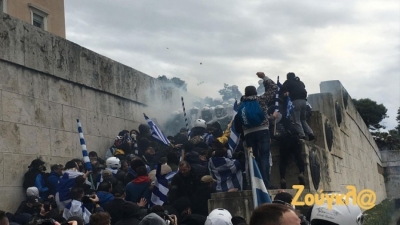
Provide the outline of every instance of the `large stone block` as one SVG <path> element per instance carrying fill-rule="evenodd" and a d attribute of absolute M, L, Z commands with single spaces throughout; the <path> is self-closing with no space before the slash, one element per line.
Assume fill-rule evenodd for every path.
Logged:
<path fill-rule="evenodd" d="M 49 78 L 49 100 L 55 102 L 65 105 L 67 105 L 72 106 L 73 98 L 73 89 L 72 84 L 65 81 L 53 78 Z"/>
<path fill-rule="evenodd" d="M 11 187 L 9 186 L 16 187 L 21 187 L 22 185 L 24 175 L 27 171 L 31 161 L 37 158 L 37 155 L 12 154 L 4 153 L 4 165 L 4 186 Z"/>
<path fill-rule="evenodd" d="M 82 129 L 83 128 L 85 132 L 87 128 L 87 122 L 86 124 L 87 118 L 87 112 L 86 110 L 68 106 L 63 105 L 63 117 L 65 130 L 72 132 L 77 132 L 78 128 L 77 127 L 77 119 L 79 119 L 82 125 Z"/>
<path fill-rule="evenodd" d="M 0 208 L 7 211 L 14 212 L 16 211 L 19 205 L 24 199 L 25 193 L 23 193 L 23 191 L 22 187 L 6 187 L 2 186 L 1 188 L 0 186 L 0 199 L 3 201 L 0 201 Z"/>
<path fill-rule="evenodd" d="M 33 76 L 33 97 L 44 100 L 48 101 L 49 99 L 49 77 L 45 75 L 38 73 Z"/>
<path fill-rule="evenodd" d="M 100 84 L 103 90 L 109 93 L 115 94 L 115 77 L 117 64 L 112 60 L 108 58 L 103 56 L 99 56 L 98 60 L 99 64 L 99 74 L 101 79 L 100 80 Z"/>
<path fill-rule="evenodd" d="M 12 123 L 3 121 L 0 121 L 0 152 L 6 152 L 19 153 L 21 148 L 20 129 L 20 128 L 16 123 Z"/>
<path fill-rule="evenodd" d="M 25 125 L 19 125 L 20 130 L 21 146 L 20 144 L 21 149 L 20 151 L 22 154 L 40 156 L 50 155 L 50 134 L 49 129 L 40 127 Z"/>
<path fill-rule="evenodd" d="M 85 48 L 81 48 L 80 55 L 80 74 L 77 75 L 77 82 L 96 89 L 102 90 L 100 83 L 99 67 L 98 62 L 99 55 Z"/>
<path fill-rule="evenodd" d="M 37 75 L 38 73 L 31 70 L 23 70 L 22 73 L 18 73 L 18 84 L 19 92 L 20 94 L 32 97 L 34 94 L 33 95 L 34 91 L 33 77 Z"/>
<path fill-rule="evenodd" d="M 109 115 L 116 116 L 116 113 L 117 109 L 115 108 L 115 104 L 116 104 L 114 99 L 117 99 L 117 97 L 101 93 L 97 93 L 94 98 L 95 110 L 91 110 L 94 112 L 99 113 L 106 115 Z"/>
<path fill-rule="evenodd" d="M 121 130 L 125 129 L 125 120 L 121 118 L 114 117 L 108 116 L 107 120 L 108 124 L 107 129 L 107 137 L 111 138 L 115 138 Z"/>
<path fill-rule="evenodd" d="M 56 130 L 50 130 L 50 138 L 51 144 L 50 142 L 51 150 L 51 156 L 56 157 L 72 157 L 72 153 L 76 148 L 74 144 L 73 140 L 75 140 L 79 137 L 74 137 L 73 133 L 64 131 Z"/>
<path fill-rule="evenodd" d="M 0 24 L 0 58 L 13 62 L 20 65 L 24 65 L 24 56 L 23 52 L 25 51 L 25 44 L 24 27 L 24 23 L 20 20 L 14 19 L 7 14 L 4 13 L 0 15 L 2 21 Z"/>
<path fill-rule="evenodd" d="M 30 97 L 9 92 L 2 91 L 2 108 L 3 120 L 6 121 L 25 124 L 32 125 L 34 124 L 34 118 L 35 114 L 34 109 L 34 99 Z"/>
<path fill-rule="evenodd" d="M 54 74 L 55 57 L 53 53 L 52 38 L 53 35 L 37 27 L 26 24 L 24 25 L 25 33 L 25 44 L 26 48 L 24 49 L 25 57 L 25 66 L 30 68 L 50 74 Z"/>
<path fill-rule="evenodd" d="M 107 131 L 108 127 L 107 128 L 108 124 L 107 117 L 106 115 L 94 112 L 87 112 L 87 131 L 86 129 L 87 134 L 95 136 L 100 136 Z"/>
<path fill-rule="evenodd" d="M 71 71 L 69 67 L 74 67 L 74 65 L 73 64 L 69 62 L 70 57 L 69 57 L 71 53 L 73 54 L 73 52 L 71 52 L 69 48 L 71 42 L 67 41 L 66 39 L 55 36 L 53 36 L 52 39 L 52 47 L 55 60 L 54 71 L 54 75 L 61 78 L 72 81 L 76 81 L 76 73 L 71 73 Z"/>
<path fill-rule="evenodd" d="M 110 146 L 107 139 L 103 137 L 93 136 L 89 135 L 85 135 L 85 142 L 87 146 L 87 150 L 90 152 L 91 151 L 96 151 L 102 159 L 105 154 L 105 150 L 109 148 Z"/>
<path fill-rule="evenodd" d="M 67 63 L 68 61 L 67 72 L 68 72 L 67 79 L 78 82 L 76 81 L 78 80 L 78 76 L 81 76 L 80 63 L 81 46 L 71 42 L 68 42 L 67 45 L 67 58 L 68 56 Z"/>
<path fill-rule="evenodd" d="M 24 125 L 19 125 L 20 129 L 21 150 L 21 154 L 30 155 L 35 155 L 35 156 L 39 155 L 39 152 L 37 144 L 37 136 L 36 136 L 38 128 L 34 126 Z"/>
<path fill-rule="evenodd" d="M 4 91 L 7 91 L 17 93 L 19 89 L 18 82 L 18 74 L 24 73 L 23 72 L 22 68 L 18 67 L 15 66 L 5 62 L 0 62 L 0 89 Z"/>
<path fill-rule="evenodd" d="M 85 109 L 89 111 L 95 111 L 96 109 L 96 102 L 97 104 L 96 97 L 97 95 L 104 96 L 108 96 L 108 95 L 101 93 L 95 92 L 94 90 L 87 88 L 83 86 L 74 85 L 73 88 L 73 106 L 79 108 Z"/>
<path fill-rule="evenodd" d="M 4 120 L 3 119 L 2 114 L 2 92 L 0 89 L 0 121 Z"/>
<path fill-rule="evenodd" d="M 3 153 L 0 153 L 0 186 L 3 186 L 4 184 L 4 158 Z"/>
<path fill-rule="evenodd" d="M 54 129 L 59 129 L 64 130 L 65 126 L 63 122 L 62 105 L 58 103 L 40 100 L 36 98 L 35 105 L 35 125 L 37 126 L 46 127 L 50 127 Z"/>

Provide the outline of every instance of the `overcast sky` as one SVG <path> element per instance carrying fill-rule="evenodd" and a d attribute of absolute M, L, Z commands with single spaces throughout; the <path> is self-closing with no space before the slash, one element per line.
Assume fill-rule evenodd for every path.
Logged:
<path fill-rule="evenodd" d="M 344 1 L 308 0 L 280 0 L 246 1 L 220 0 L 216 1 L 166 0 L 153 1 L 137 0 L 65 0 L 67 39 L 103 55 L 155 77 L 162 75 L 169 77 L 179 77 L 187 82 L 189 92 L 201 97 L 210 96 L 216 98 L 224 83 L 238 85 L 242 92 L 247 85 L 258 85 L 255 73 L 260 70 L 275 81 L 278 75 L 284 81 L 288 71 L 295 72 L 305 84 L 309 94 L 319 93 L 319 83 L 328 80 L 340 80 L 352 98 L 369 98 L 385 105 L 388 109 L 389 118 L 383 121 L 390 130 L 396 126 L 395 116 L 400 105 L 400 0 L 348 0 Z"/>

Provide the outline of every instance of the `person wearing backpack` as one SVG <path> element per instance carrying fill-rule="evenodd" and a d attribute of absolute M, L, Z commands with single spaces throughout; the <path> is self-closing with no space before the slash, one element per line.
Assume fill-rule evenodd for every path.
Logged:
<path fill-rule="evenodd" d="M 311 141 L 315 139 L 312 129 L 309 126 L 306 120 L 307 102 L 306 100 L 307 96 L 307 92 L 304 83 L 292 72 L 287 73 L 287 80 L 284 82 L 280 91 L 282 93 L 286 96 L 289 96 L 293 104 L 294 109 L 291 113 L 295 123 L 295 127 L 298 132 L 301 139 L 305 139 L 308 134 L 308 140 Z"/>
<path fill-rule="evenodd" d="M 273 99 L 277 89 L 277 85 L 262 72 L 258 72 L 257 76 L 262 79 L 265 90 L 264 94 L 257 96 L 257 91 L 255 86 L 247 86 L 245 89 L 245 94 L 241 99 L 240 106 L 239 104 L 237 116 L 242 125 L 244 137 L 247 147 L 252 147 L 254 155 L 260 170 L 264 183 L 267 188 L 271 188 L 269 171 L 270 167 L 270 145 L 269 122 L 269 117 L 267 111 L 269 102 Z M 275 111 L 272 116 L 274 120 L 279 115 Z"/>

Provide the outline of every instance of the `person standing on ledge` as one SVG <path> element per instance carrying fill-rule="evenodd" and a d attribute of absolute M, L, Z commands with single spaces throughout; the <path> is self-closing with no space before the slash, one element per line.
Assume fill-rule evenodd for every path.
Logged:
<path fill-rule="evenodd" d="M 252 147 L 254 155 L 260 170 L 264 183 L 267 188 L 274 188 L 270 183 L 270 176 L 269 172 L 270 166 L 270 137 L 269 128 L 268 103 L 273 99 L 278 87 L 275 83 L 262 72 L 259 72 L 255 74 L 264 81 L 263 83 L 265 90 L 264 94 L 257 96 L 257 91 L 255 86 L 247 86 L 245 89 L 245 94 L 241 99 L 240 105 L 238 107 L 238 112 L 236 117 L 240 118 L 238 122 L 242 125 L 244 137 L 247 145 L 247 147 Z M 274 120 L 279 114 L 275 111 L 270 118 Z"/>
<path fill-rule="evenodd" d="M 295 123 L 295 127 L 299 134 L 299 139 L 305 139 L 307 133 L 309 141 L 311 141 L 315 139 L 313 132 L 306 121 L 307 100 L 307 92 L 304 83 L 292 72 L 287 73 L 287 80 L 284 82 L 280 91 L 286 96 L 289 96 L 293 104 L 294 108 L 291 114 L 293 118 Z"/>

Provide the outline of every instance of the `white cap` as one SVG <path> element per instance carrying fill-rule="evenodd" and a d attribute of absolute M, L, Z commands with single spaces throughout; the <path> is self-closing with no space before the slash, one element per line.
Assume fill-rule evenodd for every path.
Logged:
<path fill-rule="evenodd" d="M 214 209 L 208 216 L 206 220 L 205 225 L 232 225 L 231 218 L 232 220 L 232 217 L 230 213 L 226 209 L 218 208 L 219 209 Z"/>

